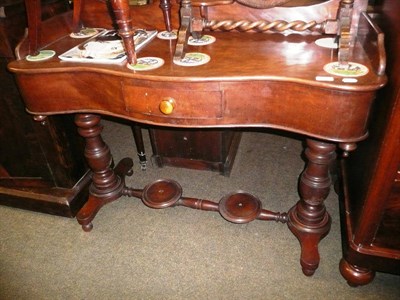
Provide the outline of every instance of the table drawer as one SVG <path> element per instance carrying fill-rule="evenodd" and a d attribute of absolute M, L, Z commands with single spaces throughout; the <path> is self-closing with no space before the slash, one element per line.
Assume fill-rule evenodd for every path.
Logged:
<path fill-rule="evenodd" d="M 128 112 L 142 114 L 147 116 L 151 115 L 159 117 L 164 116 L 169 118 L 190 119 L 210 119 L 221 118 L 223 113 L 222 94 L 221 90 L 201 90 L 195 83 L 192 89 L 190 85 L 185 85 L 183 88 L 178 86 L 177 88 L 147 87 L 131 85 L 123 85 L 123 92 L 126 108 Z M 162 104 L 170 105 L 167 111 L 162 112 Z"/>

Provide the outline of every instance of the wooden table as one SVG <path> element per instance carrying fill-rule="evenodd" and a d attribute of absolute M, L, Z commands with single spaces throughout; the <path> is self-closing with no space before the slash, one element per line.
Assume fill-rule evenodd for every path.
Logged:
<path fill-rule="evenodd" d="M 22 59 L 11 63 L 8 68 L 15 73 L 28 111 L 40 120 L 49 115 L 64 114 L 76 114 L 75 122 L 81 135 L 87 140 L 85 155 L 93 174 L 89 200 L 76 217 L 85 231 L 92 230 L 92 220 L 102 206 L 123 196 L 134 196 L 142 199 L 147 206 L 158 208 L 179 205 L 200 209 L 220 212 L 226 220 L 237 223 L 245 223 L 255 219 L 279 221 L 286 224 L 301 243 L 301 266 L 305 275 L 313 275 L 319 264 L 318 242 L 329 233 L 331 219 L 324 205 L 324 199 L 328 196 L 331 184 L 330 169 L 336 157 L 337 145 L 345 155 L 356 148 L 356 143 L 368 137 L 367 123 L 376 90 L 386 84 L 386 77 L 377 75 L 376 61 L 369 59 L 360 41 L 355 44 L 352 60 L 369 68 L 369 74 L 357 78 L 357 83 L 344 83 L 341 77 L 333 76 L 332 82 L 318 81 L 315 76 L 328 76 L 323 69 L 326 64 L 337 60 L 336 50 L 319 47 L 313 42 L 322 36 L 314 35 L 294 35 L 224 32 L 212 32 L 217 42 L 201 48 L 201 52 L 208 54 L 212 58 L 209 63 L 196 67 L 184 67 L 176 65 L 172 62 L 175 46 L 174 42 L 156 39 L 139 53 L 139 57 L 150 56 L 164 58 L 165 64 L 157 69 L 144 72 L 132 71 L 124 65 L 109 65 L 62 62 L 56 57 L 40 62 L 32 62 Z M 125 159 L 113 169 L 111 165 L 112 157 L 109 148 L 101 138 L 101 115 L 109 115 L 151 125 L 187 128 L 214 128 L 259 127 L 280 129 L 304 135 L 306 142 L 305 155 L 308 161 L 299 181 L 300 200 L 286 213 L 279 213 L 261 209 L 259 199 L 247 193 L 230 194 L 223 198 L 219 204 L 212 201 L 182 197 L 180 187 L 176 182 L 166 180 L 156 181 L 143 189 L 126 187 L 123 176 L 129 173 L 133 161 Z M 59 54 L 81 42 L 60 33 L 56 40 L 46 45 L 46 49 L 53 49 Z M 167 115 L 161 112 L 159 106 L 164 101 L 174 101 L 173 112 Z M 136 20 L 140 20 L 140 15 L 147 16 L 159 8 L 154 4 L 142 9 Z M 68 15 L 56 24 L 67 24 Z M 54 31 L 55 26 L 50 24 L 49 31 Z M 188 51 L 200 51 L 190 46 Z M 72 29 L 66 25 L 65 33 Z"/>

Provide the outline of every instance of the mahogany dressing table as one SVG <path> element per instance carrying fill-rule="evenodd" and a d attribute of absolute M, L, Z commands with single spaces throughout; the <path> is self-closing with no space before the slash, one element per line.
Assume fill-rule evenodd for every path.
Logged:
<path fill-rule="evenodd" d="M 235 16 L 239 10 L 242 17 L 268 15 L 269 9 L 250 9 L 231 1 L 192 2 L 185 0 L 180 5 L 164 0 L 140 7 L 129 7 L 127 1 L 109 1 L 113 8 L 111 14 L 103 1 L 75 1 L 74 12 L 41 24 L 37 22 L 31 25 L 42 30 L 31 31 L 29 36 L 18 48 L 20 59 L 9 64 L 9 69 L 15 74 L 28 111 L 37 121 L 56 114 L 74 114 L 79 133 L 86 141 L 85 156 L 92 171 L 92 182 L 89 199 L 76 218 L 85 231 L 91 231 L 93 218 L 102 206 L 123 196 L 139 197 L 150 208 L 164 208 L 177 205 L 220 213 L 226 220 L 236 223 L 244 223 L 256 220 L 270 220 L 286 223 L 301 245 L 301 264 L 304 275 L 311 276 L 319 265 L 318 242 L 329 233 L 331 219 L 323 204 L 331 186 L 330 170 L 335 160 L 338 147 L 344 156 L 356 148 L 356 143 L 368 137 L 367 125 L 371 107 L 377 90 L 386 84 L 385 57 L 381 33 L 360 10 L 366 8 L 365 1 L 327 1 L 329 22 L 280 22 L 264 24 L 268 32 L 251 32 L 248 25 L 244 32 L 229 29 L 224 25 L 236 22 L 222 22 L 223 28 L 214 27 L 212 20 L 214 9 Z M 101 115 L 108 115 L 151 125 L 184 128 L 226 128 L 259 127 L 280 129 L 304 135 L 306 140 L 305 154 L 307 162 L 299 181 L 300 200 L 286 212 L 273 212 L 262 208 L 259 198 L 241 190 L 225 196 L 219 202 L 183 196 L 181 186 L 173 180 L 159 179 L 143 188 L 125 186 L 124 176 L 131 174 L 132 160 L 125 158 L 113 168 L 110 149 L 102 139 Z M 134 64 L 139 57 L 156 57 L 164 59 L 164 66 L 148 71 L 132 71 L 125 64 L 88 64 L 73 62 L 62 62 L 57 56 L 81 42 L 68 36 L 82 26 L 111 28 L 114 23 L 110 15 L 114 15 L 124 41 L 129 63 Z M 160 30 L 180 27 L 177 40 L 155 39 L 137 54 L 134 50 L 132 24 L 140 29 L 154 27 Z M 345 66 L 351 61 L 368 67 L 369 73 L 344 82 L 343 77 L 327 74 L 323 66 L 339 60 Z M 212 59 L 206 64 L 194 67 L 179 66 L 173 62 L 192 51 L 208 54 Z M 216 42 L 199 49 L 186 44 L 188 36 L 210 28 L 214 30 L 208 33 L 216 38 Z M 315 44 L 324 30 L 332 32 L 332 27 L 340 33 L 339 50 L 321 47 Z M 31 62 L 23 58 L 29 53 L 33 54 L 39 49 L 53 49 L 58 55 L 46 60 Z M 26 1 L 30 12 L 35 10 L 36 1 Z M 362 23 L 366 26 L 358 29 L 358 38 L 351 40 L 357 33 L 353 27 Z M 286 29 L 308 33 L 281 34 Z"/>

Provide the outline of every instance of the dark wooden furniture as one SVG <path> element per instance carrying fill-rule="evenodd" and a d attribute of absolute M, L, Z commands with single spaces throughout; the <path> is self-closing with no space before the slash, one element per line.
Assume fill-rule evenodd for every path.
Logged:
<path fill-rule="evenodd" d="M 371 123 L 370 138 L 364 142 L 360 143 L 360 149 L 351 157 L 343 162 L 344 192 L 342 196 L 343 258 L 340 264 L 340 271 L 350 285 L 363 285 L 372 281 L 376 271 L 400 274 L 400 39 L 399 35 L 400 25 L 400 3 L 396 1 L 384 1 L 381 9 L 376 8 L 382 28 L 385 32 L 388 57 L 388 69 L 389 83 L 378 95 Z"/>
<path fill-rule="evenodd" d="M 0 113 L 1 117 L 0 128 L 0 204 L 69 217 L 74 217 L 78 211 L 87 200 L 87 188 L 90 178 L 86 175 L 83 153 L 83 140 L 77 133 L 72 118 L 67 116 L 50 117 L 42 124 L 34 121 L 31 116 L 27 114 L 13 75 L 7 71 L 7 63 L 15 59 L 14 50 L 18 41 L 22 39 L 26 26 L 26 14 L 23 1 L 0 1 L 5 16 L 0 18 Z M 42 1 L 42 13 L 43 19 L 47 19 L 54 15 L 64 12 L 68 9 L 67 1 Z"/>
<path fill-rule="evenodd" d="M 140 198 L 148 207 L 161 208 L 177 205 L 218 212 L 230 222 L 245 223 L 256 219 L 284 222 L 301 243 L 300 261 L 304 275 L 311 276 L 319 265 L 318 243 L 330 230 L 331 219 L 324 204 L 331 185 L 330 170 L 338 148 L 347 153 L 356 148 L 356 143 L 368 137 L 367 121 L 377 90 L 386 84 L 384 73 L 384 51 L 381 41 L 369 44 L 356 41 L 352 51 L 342 52 L 317 46 L 314 42 L 320 35 L 293 35 L 229 32 L 212 32 L 218 41 L 200 50 L 212 57 L 207 65 L 190 68 L 178 66 L 172 62 L 176 59 L 175 42 L 154 39 L 139 55 L 163 58 L 165 64 L 160 68 L 144 72 L 132 71 L 124 65 L 109 65 L 62 62 L 56 57 L 43 61 L 33 63 L 23 59 L 10 63 L 8 68 L 15 74 L 29 112 L 41 119 L 53 114 L 74 114 L 79 133 L 86 139 L 85 155 L 93 173 L 89 199 L 77 216 L 78 221 L 86 231 L 90 231 L 97 212 L 106 204 L 124 195 Z M 273 212 L 262 208 L 259 198 L 243 191 L 226 195 L 219 202 L 182 196 L 182 188 L 173 180 L 157 180 L 142 189 L 127 187 L 123 176 L 129 174 L 133 161 L 124 158 L 113 170 L 110 150 L 101 137 L 101 115 L 111 115 L 145 124 L 183 128 L 220 128 L 259 127 L 274 128 L 301 134 L 306 137 L 306 167 L 300 178 L 299 185 L 300 200 L 286 213 Z M 102 1 L 75 1 L 74 19 L 69 13 L 43 24 L 38 46 L 62 53 L 79 42 L 69 37 L 70 32 L 77 29 L 80 22 L 87 26 L 111 27 L 114 23 Z M 145 6 L 129 8 L 126 1 L 112 1 L 114 14 L 124 40 L 129 62 L 137 60 L 132 41 L 130 10 L 134 17 L 134 25 L 143 28 L 155 27 L 161 30 L 166 28 L 157 2 Z M 345 83 L 340 76 L 332 76 L 332 81 L 318 81 L 315 76 L 327 75 L 323 68 L 326 64 L 340 59 L 344 61 L 349 57 L 368 68 L 368 74 L 357 78 L 357 82 Z M 177 6 L 173 3 L 171 11 L 173 29 L 178 23 Z M 365 38 L 377 38 L 376 27 L 362 33 Z M 21 58 L 28 52 L 29 40 L 19 48 Z M 345 39 L 349 30 L 348 15 L 343 19 Z M 232 7 L 241 8 L 235 4 L 229 3 L 220 8 L 225 13 Z M 304 29 L 307 25 L 291 22 L 288 27 Z M 182 11 L 190 14 L 190 8 L 186 0 Z M 353 1 L 343 1 L 346 13 Z M 326 27 L 312 22 L 313 29 L 319 30 Z M 189 46 L 177 50 L 190 51 L 198 50 Z M 333 9 L 339 2 L 333 1 L 328 3 Z M 335 19 L 338 9 L 337 5 L 336 10 L 330 11 Z M 210 13 L 215 7 L 209 7 L 205 9 Z M 345 42 L 342 49 L 350 50 Z M 241 16 L 249 15 L 243 9 Z"/>
<path fill-rule="evenodd" d="M 168 166 L 180 167 L 201 170 L 205 170 L 218 171 L 221 175 L 228 176 L 230 174 L 241 138 L 241 132 L 229 130 L 214 130 L 216 129 L 204 130 L 172 129 L 161 129 L 149 128 L 154 160 L 159 167 Z"/>

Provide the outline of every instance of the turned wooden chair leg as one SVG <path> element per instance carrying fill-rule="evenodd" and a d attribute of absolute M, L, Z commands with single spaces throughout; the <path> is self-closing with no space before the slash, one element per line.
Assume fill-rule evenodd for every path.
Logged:
<path fill-rule="evenodd" d="M 327 235 L 330 229 L 331 219 L 325 208 L 324 201 L 327 197 L 329 193 L 331 184 L 330 171 L 330 166 L 336 155 L 335 151 L 336 147 L 334 144 L 308 139 L 305 154 L 308 160 L 306 167 L 300 178 L 299 186 L 300 200 L 289 212 L 288 227 L 298 239 L 301 245 L 301 256 L 300 261 L 304 275 L 310 276 L 313 275 L 319 264 L 320 259 L 318 249 L 318 242 Z"/>
<path fill-rule="evenodd" d="M 171 18 L 171 1 L 169 0 L 160 0 L 160 2 L 159 6 L 161 9 L 163 13 L 164 22 L 166 30 L 167 31 L 169 32 L 172 31 Z"/>
<path fill-rule="evenodd" d="M 141 166 L 141 170 L 146 170 L 147 165 L 147 161 L 143 139 L 142 130 L 141 126 L 140 126 L 136 124 L 132 124 L 131 127 L 134 138 L 140 165 Z"/>

